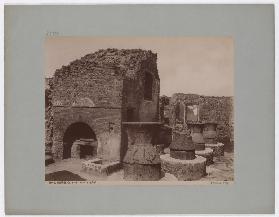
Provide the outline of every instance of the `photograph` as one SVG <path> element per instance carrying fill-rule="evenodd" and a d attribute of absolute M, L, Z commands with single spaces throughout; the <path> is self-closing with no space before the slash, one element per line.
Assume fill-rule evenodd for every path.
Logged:
<path fill-rule="evenodd" d="M 234 172 L 234 38 L 229 36 L 199 37 L 128 37 L 50 36 L 44 40 L 45 110 L 45 138 L 44 142 L 45 160 L 45 183 L 50 185 L 59 184 L 71 185 L 80 184 L 128 185 L 132 184 L 165 185 L 189 185 L 234 184 Z"/>

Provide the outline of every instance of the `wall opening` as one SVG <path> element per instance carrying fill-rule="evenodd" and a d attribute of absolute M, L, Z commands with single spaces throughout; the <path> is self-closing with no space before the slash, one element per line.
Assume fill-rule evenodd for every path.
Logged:
<path fill-rule="evenodd" d="M 153 86 L 153 76 L 149 73 L 146 72 L 145 74 L 145 78 L 144 93 L 144 99 L 148 100 L 152 100 Z"/>
<path fill-rule="evenodd" d="M 198 105 L 188 105 L 186 108 L 186 119 L 187 121 L 191 121 L 194 122 L 199 121 L 199 109 Z"/>
<path fill-rule="evenodd" d="M 72 147 L 74 142 L 76 146 L 79 146 L 75 149 L 78 150 L 78 156 L 75 156 L 81 158 L 86 158 L 86 156 L 92 156 L 96 155 L 97 143 L 96 135 L 89 125 L 86 124 L 81 122 L 77 122 L 70 125 L 67 129 L 64 135 L 63 140 L 63 159 L 65 159 L 69 158 L 73 155 L 72 151 L 73 151 Z"/>

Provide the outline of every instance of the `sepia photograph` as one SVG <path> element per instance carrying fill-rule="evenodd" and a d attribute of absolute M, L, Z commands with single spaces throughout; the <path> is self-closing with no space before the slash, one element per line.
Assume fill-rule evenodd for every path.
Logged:
<path fill-rule="evenodd" d="M 60 3 L 33 5 L 5 5 L 4 10 L 4 97 L 3 178 L 4 207 L 6 215 L 222 215 L 273 214 L 276 209 L 276 146 L 275 83 L 276 59 L 275 22 L 276 6 L 270 3 L 260 4 L 170 3 L 160 2 L 118 3 Z"/>
<path fill-rule="evenodd" d="M 232 37 L 76 37 L 53 36 L 45 38 L 44 46 L 45 64 L 45 141 L 44 145 L 45 155 L 45 183 L 50 184 L 150 184 L 161 185 L 230 184 L 234 182 L 234 41 Z"/>

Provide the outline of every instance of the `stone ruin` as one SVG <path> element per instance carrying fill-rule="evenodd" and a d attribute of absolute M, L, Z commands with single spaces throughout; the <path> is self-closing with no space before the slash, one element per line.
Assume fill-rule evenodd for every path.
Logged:
<path fill-rule="evenodd" d="M 233 97 L 227 97 L 205 96 L 194 94 L 175 93 L 170 97 L 164 96 L 160 97 L 160 110 L 161 120 L 162 120 L 171 127 L 174 128 L 178 124 L 182 124 L 185 130 L 189 129 L 187 122 L 198 122 L 207 123 L 214 122 L 217 124 L 216 129 L 216 140 L 224 144 L 228 150 L 233 150 L 234 143 L 234 139 L 233 102 Z M 197 115 L 195 116 L 190 108 L 190 107 L 196 106 L 197 110 Z"/>
<path fill-rule="evenodd" d="M 224 133 L 233 139 L 232 105 L 230 99 L 224 98 L 220 100 L 213 97 L 209 99 L 198 95 L 176 94 L 171 98 L 165 96 L 159 99 L 160 81 L 157 66 L 157 55 L 151 52 L 138 49 L 127 50 L 105 49 L 85 56 L 72 62 L 68 65 L 56 70 L 54 77 L 46 80 L 46 101 L 45 118 L 46 140 L 45 144 L 46 150 L 46 164 L 68 158 L 83 158 L 82 170 L 99 175 L 108 175 L 124 166 L 124 180 L 137 181 L 160 180 L 164 173 L 171 173 L 179 180 L 187 181 L 197 180 L 206 175 L 206 165 L 213 163 L 213 156 L 219 156 L 224 154 L 224 144 L 216 142 Z M 163 149 L 169 146 L 170 154 L 164 154 Z M 212 123 L 212 119 L 217 120 L 218 124 Z"/>
<path fill-rule="evenodd" d="M 162 148 L 155 143 L 154 145 L 154 140 L 160 130 L 161 122 L 123 122 L 123 126 L 124 126 L 127 132 L 128 138 L 128 149 L 123 161 L 124 179 L 130 181 L 154 181 L 162 179 L 161 166 L 160 155 L 162 152 Z"/>
<path fill-rule="evenodd" d="M 170 154 L 161 155 L 160 157 L 162 165 L 162 169 L 165 173 L 169 173 L 173 175 L 180 181 L 189 181 L 198 180 L 202 178 L 202 177 L 206 175 L 206 158 L 195 154 L 195 145 L 192 140 L 192 137 L 186 133 L 178 131 L 174 131 L 173 136 L 173 140 L 170 147 Z"/>
<path fill-rule="evenodd" d="M 124 50 L 110 49 L 105 49 L 85 56 L 72 62 L 68 65 L 56 70 L 53 78 L 47 79 L 46 94 L 46 156 L 52 156 L 53 161 L 56 161 L 72 157 L 76 158 L 81 157 L 80 152 L 86 146 L 81 144 L 86 140 L 90 140 L 94 146 L 87 145 L 88 155 L 102 160 L 95 163 L 96 165 L 105 164 L 109 164 L 112 162 L 122 162 L 128 147 L 127 134 L 123 131 L 121 123 L 127 121 L 146 122 L 159 121 L 159 93 L 160 81 L 157 68 L 157 55 L 149 51 L 137 49 Z M 93 165 L 94 162 L 89 163 L 88 165 Z"/>

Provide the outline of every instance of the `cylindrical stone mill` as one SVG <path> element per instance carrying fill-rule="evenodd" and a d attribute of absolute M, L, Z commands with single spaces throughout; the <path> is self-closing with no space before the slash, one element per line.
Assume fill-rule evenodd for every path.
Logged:
<path fill-rule="evenodd" d="M 203 132 L 204 124 L 199 122 L 195 122 L 197 123 L 189 123 L 187 124 L 191 131 L 191 133 L 192 139 L 195 145 L 195 154 L 206 158 L 207 160 L 206 162 L 208 166 L 209 165 L 213 163 L 213 150 L 210 148 L 206 148 L 205 145 L 205 141 L 203 136 Z"/>
<path fill-rule="evenodd" d="M 156 136 L 160 128 L 161 124 L 160 122 L 122 122 L 123 125 L 127 133 L 128 137 L 128 148 L 123 160 L 124 179 L 131 181 L 155 181 L 161 179 L 161 170 L 160 151 L 156 145 L 151 143 L 154 141 L 154 136 Z"/>
<path fill-rule="evenodd" d="M 213 151 L 213 156 L 216 157 L 224 156 L 224 144 L 222 143 L 218 143 L 217 140 L 217 130 L 216 132 L 217 127 L 217 123 L 213 122 L 206 122 L 204 125 L 203 131 L 203 135 L 205 140 L 205 145 L 207 148 L 211 148 Z"/>
<path fill-rule="evenodd" d="M 187 134 L 183 132 L 179 132 L 175 131 L 173 133 L 173 140 L 169 148 L 170 148 L 170 157 L 183 160 L 191 160 L 195 159 L 195 147 L 191 136 L 187 136 Z"/>
<path fill-rule="evenodd" d="M 189 136 L 185 133 L 175 131 L 173 134 L 173 138 L 172 142 L 170 146 L 170 154 L 161 155 L 160 157 L 162 162 L 162 169 L 165 173 L 169 173 L 175 176 L 178 180 L 183 181 L 187 181 L 198 180 L 203 177 L 206 173 L 206 158 L 199 156 L 195 156 L 195 147 L 191 136 Z"/>

